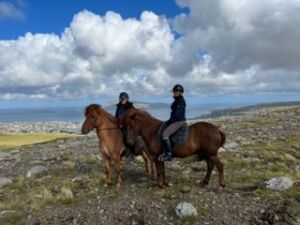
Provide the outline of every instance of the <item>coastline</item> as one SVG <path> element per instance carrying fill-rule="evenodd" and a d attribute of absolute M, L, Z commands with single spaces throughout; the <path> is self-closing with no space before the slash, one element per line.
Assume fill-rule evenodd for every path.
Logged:
<path fill-rule="evenodd" d="M 74 134 L 80 134 L 80 130 L 82 122 L 66 121 L 18 121 L 14 122 L 8 121 L 10 122 L 0 122 L 0 131 L 9 132 L 20 132 L 24 133 L 29 132 L 58 132 Z M 210 113 L 199 116 L 188 118 L 188 122 L 192 123 L 196 121 L 210 119 L 214 119 L 229 116 L 241 115 L 246 114 L 267 114 L 269 110 L 282 107 L 291 107 L 300 105 L 300 101 L 296 101 L 292 102 L 279 102 L 259 104 L 250 105 L 238 107 L 232 107 L 221 109 L 216 110 L 212 110 Z"/>

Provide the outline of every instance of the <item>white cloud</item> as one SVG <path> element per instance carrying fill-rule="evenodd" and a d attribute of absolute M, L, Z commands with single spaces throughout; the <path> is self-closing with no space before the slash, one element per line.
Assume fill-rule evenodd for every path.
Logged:
<path fill-rule="evenodd" d="M 60 36 L 53 34 L 27 34 L 15 40 L 7 41 L 0 41 L 0 98 L 10 99 L 27 97 L 32 98 L 77 98 L 115 96 L 121 91 L 128 91 L 134 95 L 168 95 L 172 84 L 183 83 L 188 95 L 211 95 L 215 94 L 300 91 L 300 59 L 300 33 L 298 28 L 300 24 L 300 0 L 280 0 L 253 1 L 239 0 L 178 0 L 179 5 L 190 8 L 189 14 L 182 14 L 168 20 L 151 12 L 144 11 L 139 18 L 125 19 L 115 12 L 109 12 L 101 16 L 85 10 L 75 15 L 71 23 Z M 180 33 L 179 38 L 175 39 L 172 29 Z"/>
<path fill-rule="evenodd" d="M 183 45 L 193 51 L 197 48 L 206 49 L 219 69 L 229 72 L 234 72 L 238 70 L 245 70 L 256 64 L 266 70 L 281 69 L 292 70 L 296 70 L 300 68 L 299 60 L 300 56 L 300 46 L 298 43 L 300 39 L 300 7 L 300 0 L 294 0 L 289 1 L 281 0 L 267 0 L 263 1 L 257 0 L 205 0 L 201 1 L 195 0 L 190 0 L 187 4 L 191 11 L 189 15 L 183 15 L 177 16 L 174 23 L 178 30 L 187 34 L 182 38 Z M 194 47 L 189 47 L 192 42 Z M 182 5 L 184 1 L 179 1 Z"/>
<path fill-rule="evenodd" d="M 5 1 L 1 1 L 0 4 L 0 19 L 12 19 L 23 20 L 25 19 L 25 15 L 22 8 L 26 6 L 26 4 L 24 1 L 20 0 L 15 4 L 12 3 L 14 2 Z"/>
<path fill-rule="evenodd" d="M 122 19 L 118 13 L 108 12 L 102 17 L 85 10 L 75 15 L 70 25 L 61 36 L 53 34 L 34 34 L 28 33 L 24 36 L 12 41 L 0 41 L 0 93 L 7 93 L 16 96 L 20 94 L 36 95 L 45 94 L 50 97 L 57 97 L 72 98 L 115 94 L 120 90 L 132 87 L 138 90 L 142 85 L 153 91 L 152 84 L 147 84 L 152 75 L 152 71 L 156 74 L 163 74 L 160 64 L 168 62 L 171 58 L 171 48 L 174 38 L 166 19 L 146 11 L 141 14 L 140 20 L 134 19 Z M 142 76 L 146 76 L 143 81 Z"/>

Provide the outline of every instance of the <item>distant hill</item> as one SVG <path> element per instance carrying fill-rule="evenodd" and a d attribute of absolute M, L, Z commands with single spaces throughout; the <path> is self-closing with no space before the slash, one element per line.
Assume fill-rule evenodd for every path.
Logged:
<path fill-rule="evenodd" d="M 165 103 L 153 103 L 145 102 L 135 101 L 133 102 L 135 107 L 141 109 L 145 110 L 150 109 L 160 109 L 169 108 L 169 104 Z M 112 111 L 116 109 L 116 106 L 117 102 L 115 101 L 110 101 L 104 108 L 108 110 L 108 111 Z"/>
<path fill-rule="evenodd" d="M 212 110 L 211 113 L 200 116 L 200 118 L 218 117 L 228 115 L 239 115 L 243 113 L 248 112 L 259 110 L 266 108 L 282 107 L 289 106 L 293 106 L 300 105 L 300 101 L 294 101 L 292 102 L 281 102 L 267 103 L 263 103 L 259 104 L 251 105 L 246 106 L 229 108 L 217 110 Z"/>

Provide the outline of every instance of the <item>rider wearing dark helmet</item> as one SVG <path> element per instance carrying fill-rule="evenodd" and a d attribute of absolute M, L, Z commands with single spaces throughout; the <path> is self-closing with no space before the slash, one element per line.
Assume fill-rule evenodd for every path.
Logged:
<path fill-rule="evenodd" d="M 117 106 L 115 114 L 115 117 L 120 118 L 124 112 L 131 108 L 134 108 L 133 103 L 129 101 L 129 95 L 125 92 L 121 92 L 119 95 L 119 103 L 115 106 Z M 134 159 L 134 155 L 135 149 L 134 151 L 134 146 L 128 146 L 126 143 L 126 138 L 127 132 L 126 134 L 126 129 L 122 129 L 123 136 L 125 147 L 126 145 L 126 149 L 123 154 L 129 154 L 129 159 Z"/>
<path fill-rule="evenodd" d="M 185 100 L 183 96 L 184 90 L 183 86 L 179 84 L 177 84 L 172 88 L 173 96 L 174 100 L 171 106 L 171 110 L 170 119 L 165 122 L 167 126 L 165 130 L 162 135 L 163 143 L 163 147 L 164 151 L 162 155 L 159 157 L 161 161 L 171 161 L 172 159 L 171 146 L 170 142 L 169 137 L 186 124 L 186 119 L 185 114 L 186 104 Z"/>
<path fill-rule="evenodd" d="M 133 103 L 127 100 L 129 100 L 129 95 L 125 92 L 121 92 L 119 96 L 119 103 L 115 106 L 117 106 L 115 114 L 115 117 L 120 118 L 122 114 L 126 111 L 131 108 L 133 108 Z"/>

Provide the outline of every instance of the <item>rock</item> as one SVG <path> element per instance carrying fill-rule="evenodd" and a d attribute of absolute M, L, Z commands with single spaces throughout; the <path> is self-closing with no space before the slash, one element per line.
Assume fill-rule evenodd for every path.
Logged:
<path fill-rule="evenodd" d="M 7 216 L 15 213 L 17 211 L 13 210 L 7 210 L 3 211 L 0 211 L 0 218 L 3 218 Z"/>
<path fill-rule="evenodd" d="M 142 157 L 141 156 L 137 156 L 136 158 L 135 156 L 135 161 L 137 161 L 139 163 L 144 163 L 144 161 Z"/>
<path fill-rule="evenodd" d="M 9 151 L 10 154 L 13 155 L 18 154 L 20 151 L 17 149 Z"/>
<path fill-rule="evenodd" d="M 61 164 L 65 167 L 72 168 L 72 169 L 75 168 L 75 163 L 70 161 L 65 161 Z"/>
<path fill-rule="evenodd" d="M 293 181 L 288 177 L 275 177 L 266 182 L 267 186 L 265 186 L 269 189 L 274 190 L 285 190 L 291 188 L 293 185 Z"/>
<path fill-rule="evenodd" d="M 81 162 L 77 160 L 75 163 L 75 169 L 76 173 L 87 173 L 91 172 L 92 168 L 91 164 L 86 163 L 82 162 Z"/>
<path fill-rule="evenodd" d="M 190 203 L 186 202 L 182 202 L 178 204 L 177 205 L 175 209 L 176 215 L 180 218 L 186 217 L 189 216 L 197 216 L 198 214 L 196 208 Z"/>
<path fill-rule="evenodd" d="M 11 154 L 7 152 L 0 152 L 0 162 L 3 161 L 10 161 L 11 159 Z"/>
<path fill-rule="evenodd" d="M 184 181 L 189 181 L 191 178 L 190 173 L 191 175 L 191 171 L 189 170 L 187 170 L 183 172 L 181 176 L 181 179 Z"/>
<path fill-rule="evenodd" d="M 1 188 L 8 184 L 12 183 L 12 179 L 4 177 L 0 177 L 0 188 Z"/>
<path fill-rule="evenodd" d="M 225 143 L 225 148 L 228 149 L 235 149 L 240 145 L 236 142 L 230 142 L 226 144 Z"/>
<path fill-rule="evenodd" d="M 31 177 L 48 171 L 48 168 L 44 166 L 35 166 L 32 168 L 28 171 L 27 171 L 25 176 L 27 177 Z"/>
<path fill-rule="evenodd" d="M 191 167 L 192 170 L 197 172 L 202 171 L 203 171 L 204 166 L 203 168 L 202 165 L 201 166 L 198 162 L 197 164 L 193 164 Z"/>
<path fill-rule="evenodd" d="M 284 157 L 285 159 L 292 162 L 296 162 L 297 160 L 295 157 L 287 153 L 284 155 Z"/>
<path fill-rule="evenodd" d="M 180 172 L 182 169 L 181 165 L 178 163 L 173 163 L 172 165 L 171 163 L 170 169 L 175 172 Z"/>
<path fill-rule="evenodd" d="M 191 191 L 191 187 L 190 187 L 186 185 L 185 185 L 181 187 L 180 191 L 183 193 L 189 193 Z"/>

